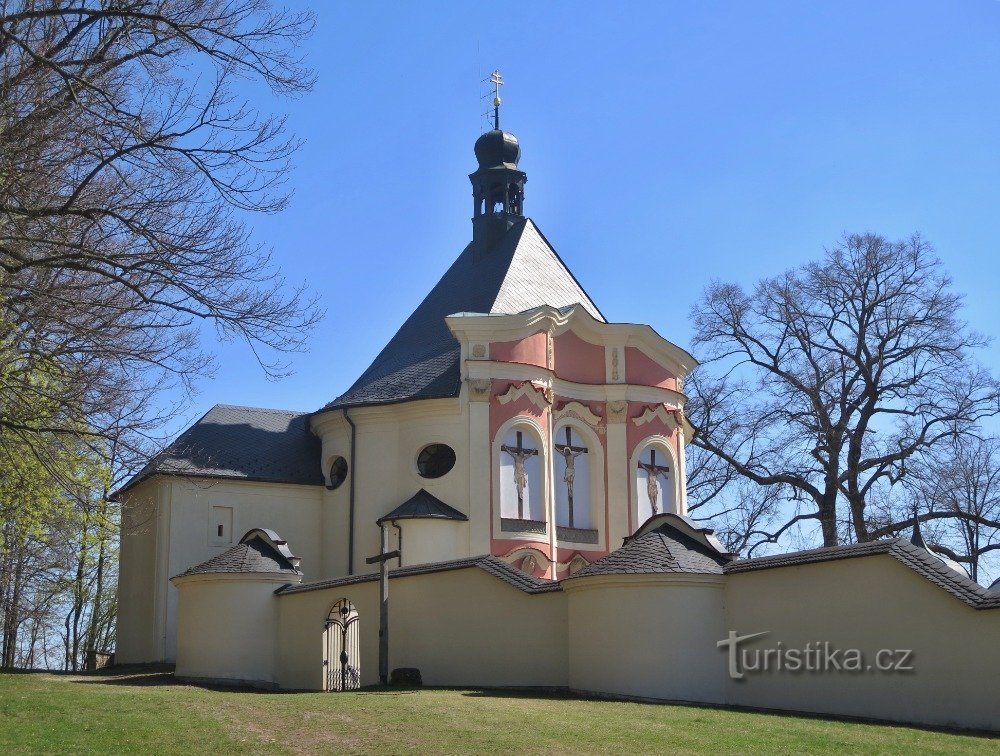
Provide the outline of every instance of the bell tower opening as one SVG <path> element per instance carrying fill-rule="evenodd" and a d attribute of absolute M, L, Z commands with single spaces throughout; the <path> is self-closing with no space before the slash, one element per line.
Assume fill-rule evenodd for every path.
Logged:
<path fill-rule="evenodd" d="M 475 152 L 479 167 L 470 177 L 473 189 L 474 206 L 473 225 L 473 241 L 480 253 L 485 253 L 516 223 L 523 219 L 523 207 L 524 185 L 527 181 L 526 174 L 517 168 L 521 150 L 518 141 L 514 135 L 501 130 L 499 126 L 499 111 L 500 105 L 499 88 L 503 83 L 500 71 L 494 71 L 490 79 L 495 88 L 494 107 L 494 128 L 479 137 L 475 145 Z"/>

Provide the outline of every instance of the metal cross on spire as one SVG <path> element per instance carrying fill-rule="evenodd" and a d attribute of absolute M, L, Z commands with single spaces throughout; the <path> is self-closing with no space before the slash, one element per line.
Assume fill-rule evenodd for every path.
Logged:
<path fill-rule="evenodd" d="M 498 69 L 493 71 L 490 77 L 490 82 L 494 85 L 495 93 L 493 102 L 494 108 L 494 129 L 499 130 L 499 107 L 501 103 L 501 99 L 499 94 L 500 88 L 504 83 L 501 74 Z"/>

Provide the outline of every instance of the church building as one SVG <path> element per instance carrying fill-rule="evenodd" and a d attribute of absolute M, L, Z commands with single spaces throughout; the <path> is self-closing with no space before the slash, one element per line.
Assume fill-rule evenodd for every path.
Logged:
<path fill-rule="evenodd" d="M 534 222 L 524 214 L 526 182 L 518 140 L 498 125 L 476 140 L 472 192 L 472 240 L 365 371 L 344 393 L 312 413 L 216 405 L 117 493 L 123 504 L 117 662 L 174 661 L 179 677 L 293 689 L 343 690 L 379 680 L 380 580 L 370 558 L 390 552 L 388 665 L 432 685 L 544 687 L 635 698 L 757 706 L 981 728 L 1000 727 L 995 704 L 1000 668 L 1000 593 L 981 588 L 921 545 L 902 539 L 746 560 L 727 552 L 708 529 L 686 518 L 685 447 L 692 433 L 684 415 L 684 380 L 697 360 L 646 325 L 609 322 Z M 874 653 L 883 648 L 913 650 L 913 674 L 733 675 L 733 632 L 763 634 L 784 645 L 829 642 Z"/>

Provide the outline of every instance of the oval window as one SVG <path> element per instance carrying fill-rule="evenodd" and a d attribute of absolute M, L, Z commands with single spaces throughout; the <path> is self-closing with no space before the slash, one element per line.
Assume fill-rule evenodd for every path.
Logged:
<path fill-rule="evenodd" d="M 330 468 L 330 481 L 328 487 L 331 490 L 339 488 L 346 479 L 348 472 L 348 464 L 343 456 L 337 456 L 332 462 Z"/>
<path fill-rule="evenodd" d="M 450 446 L 444 444 L 436 443 L 424 447 L 419 454 L 417 460 L 417 469 L 421 477 L 433 479 L 441 477 L 449 472 L 456 463 L 456 454 Z"/>

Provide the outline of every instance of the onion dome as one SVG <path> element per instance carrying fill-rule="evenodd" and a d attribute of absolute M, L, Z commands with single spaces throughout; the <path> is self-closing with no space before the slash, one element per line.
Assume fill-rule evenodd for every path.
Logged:
<path fill-rule="evenodd" d="M 520 157 L 520 147 L 517 139 L 513 134 L 497 129 L 492 129 L 479 137 L 475 144 L 474 149 L 480 169 L 497 168 L 516 168 Z"/>

